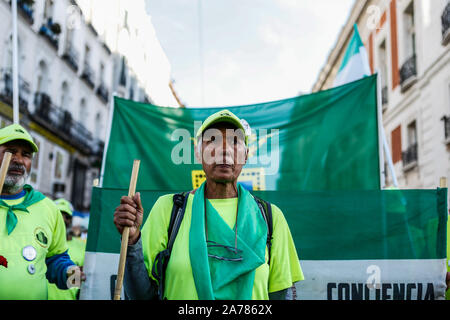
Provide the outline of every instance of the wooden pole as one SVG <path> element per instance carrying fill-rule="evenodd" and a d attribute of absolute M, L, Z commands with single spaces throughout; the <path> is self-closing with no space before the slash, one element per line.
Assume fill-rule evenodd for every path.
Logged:
<path fill-rule="evenodd" d="M 129 234 L 129 227 L 125 227 L 122 234 L 121 246 L 118 273 L 115 290 L 114 296 L 114 300 L 121 300 L 121 294 L 125 267 L 127 250 Z M 135 193 L 136 186 L 138 174 L 140 162 L 140 160 L 134 160 L 128 195 L 130 197 L 134 197 Z"/>
<path fill-rule="evenodd" d="M 440 188 L 447 188 L 448 186 L 447 182 L 447 178 L 445 177 L 441 177 L 440 180 Z"/>
<path fill-rule="evenodd" d="M 5 152 L 4 155 L 2 163 L 0 169 L 0 195 L 2 192 L 4 183 L 11 159 L 12 155 L 10 152 Z"/>

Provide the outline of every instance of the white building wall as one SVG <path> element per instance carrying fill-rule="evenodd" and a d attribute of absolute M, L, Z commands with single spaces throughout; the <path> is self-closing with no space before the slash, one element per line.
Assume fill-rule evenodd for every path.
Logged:
<path fill-rule="evenodd" d="M 402 93 L 401 84 L 393 88 L 392 53 L 391 16 L 390 5 L 392 0 L 370 0 L 357 2 L 344 30 L 351 30 L 351 26 L 356 22 L 366 48 L 369 53 L 369 35 L 373 34 L 373 58 L 375 71 L 379 68 L 381 59 L 378 49 L 384 39 L 386 45 L 388 97 L 388 104 L 384 106 L 383 121 L 388 143 L 392 148 L 391 137 L 391 132 L 401 124 L 402 151 L 406 150 L 408 143 L 407 125 L 416 120 L 418 151 L 418 158 L 417 165 L 410 170 L 405 170 L 402 161 L 395 163 L 395 170 L 400 188 L 437 188 L 441 177 L 450 178 L 450 145 L 445 140 L 444 122 L 440 119 L 444 116 L 450 116 L 450 44 L 442 45 L 442 28 L 441 17 L 448 2 L 447 0 L 414 0 L 417 67 L 417 82 L 410 88 Z M 325 89 L 331 87 L 345 50 L 343 43 L 348 34 L 341 34 L 337 42 L 341 46 L 332 48 L 327 64 L 321 72 L 314 87 Z M 412 0 L 396 0 L 397 24 L 398 58 L 399 70 L 409 57 L 406 48 L 403 13 Z M 383 26 L 377 25 L 378 31 L 368 27 L 372 18 L 368 9 L 372 5 L 378 6 L 381 15 L 386 11 L 386 21 Z M 392 176 L 388 173 L 387 185 L 392 185 Z M 335 61 L 336 54 L 340 55 Z"/>
<path fill-rule="evenodd" d="M 69 111 L 73 120 L 77 121 L 91 133 L 93 145 L 98 140 L 105 142 L 112 94 L 116 91 L 121 56 L 125 56 L 127 64 L 127 84 L 125 88 L 125 98 L 130 92 L 130 86 L 134 83 L 134 101 L 149 98 L 155 104 L 171 106 L 178 106 L 169 88 L 170 72 L 170 65 L 157 39 L 143 0 L 126 1 L 122 0 L 81 0 L 77 1 L 65 0 L 35 0 L 33 7 L 33 24 L 28 21 L 18 7 L 19 60 L 20 77 L 29 84 L 28 111 L 32 114 L 37 111 L 34 101 L 37 91 L 45 93 L 50 97 L 54 107 Z M 70 200 L 74 175 L 74 164 L 77 160 L 87 166 L 84 205 L 89 205 L 91 188 L 94 179 L 98 178 L 99 168 L 90 167 L 91 156 L 84 154 L 69 142 L 64 140 L 56 134 L 36 124 L 31 116 L 22 118 L 21 124 L 29 128 L 31 133 L 39 143 L 40 150 L 36 157 L 38 165 L 33 170 L 32 185 L 48 196 L 62 196 Z M 11 7 L 7 1 L 0 1 L 0 69 L 11 68 L 10 58 L 12 54 L 11 38 L 12 26 Z M 57 51 L 39 31 L 42 25 L 47 23 L 44 13 L 45 2 L 53 2 L 52 20 L 61 26 Z M 77 54 L 78 69 L 74 70 L 64 58 L 69 43 L 68 32 L 72 32 L 71 46 Z M 89 86 L 83 78 L 85 62 L 89 65 L 94 73 L 93 81 L 94 87 Z M 124 20 L 126 11 L 128 15 L 127 31 L 129 35 L 128 40 L 124 42 L 119 36 L 124 26 Z M 47 69 L 45 85 L 38 88 L 38 78 L 42 75 L 41 64 L 45 65 Z M 61 183 L 65 185 L 64 194 L 53 194 L 54 183 Z M 97 92 L 101 84 L 107 91 L 107 102 L 100 98 Z M 1 126 L 11 123 L 10 117 L 4 112 L 0 114 Z M 63 100 L 63 83 L 67 83 L 67 94 Z M 90 48 L 90 57 L 85 57 L 86 45 Z M 103 78 L 99 77 L 101 64 L 104 68 Z M 6 106 L 4 100 L 0 105 L 2 110 Z M 83 100 L 85 108 L 81 108 Z"/>

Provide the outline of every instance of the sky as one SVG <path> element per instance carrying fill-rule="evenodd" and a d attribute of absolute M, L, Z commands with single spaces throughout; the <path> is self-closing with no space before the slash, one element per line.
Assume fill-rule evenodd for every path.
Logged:
<path fill-rule="evenodd" d="M 311 92 L 312 87 L 350 13 L 354 0 L 163 0 L 146 0 L 148 13 L 151 17 L 158 38 L 171 64 L 171 72 L 177 94 L 187 107 L 223 107 L 244 105 L 286 99 Z"/>

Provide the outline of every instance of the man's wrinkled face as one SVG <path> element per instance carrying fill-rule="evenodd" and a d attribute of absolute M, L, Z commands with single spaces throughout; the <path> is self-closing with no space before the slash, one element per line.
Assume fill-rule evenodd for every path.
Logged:
<path fill-rule="evenodd" d="M 3 160 L 5 152 L 10 152 L 12 155 L 10 164 L 6 176 L 3 188 L 3 193 L 10 194 L 15 194 L 21 191 L 26 182 L 31 169 L 33 155 L 33 151 L 29 143 L 23 140 L 14 140 L 1 145 L 0 146 L 0 165 Z"/>
<path fill-rule="evenodd" d="M 235 181 L 241 173 L 242 168 L 245 164 L 247 160 L 247 149 L 245 145 L 245 137 L 243 131 L 226 122 L 222 122 L 213 125 L 204 131 L 201 143 L 201 160 L 203 169 L 207 177 L 215 182 L 224 183 Z"/>

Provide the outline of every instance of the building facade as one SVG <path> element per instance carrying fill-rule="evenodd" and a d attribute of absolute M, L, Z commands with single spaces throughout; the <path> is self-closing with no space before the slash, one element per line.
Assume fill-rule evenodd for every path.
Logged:
<path fill-rule="evenodd" d="M 39 152 L 35 155 L 29 183 L 51 198 L 64 197 L 72 202 L 76 210 L 85 211 L 89 209 L 92 185 L 99 177 L 103 151 L 111 109 L 111 103 L 114 91 L 123 97 L 144 102 L 163 102 L 167 105 L 178 106 L 173 96 L 163 98 L 143 75 L 132 71 L 142 66 L 141 55 L 148 55 L 144 71 L 152 74 L 149 47 L 144 47 L 138 56 L 131 51 L 121 52 L 114 37 L 120 35 L 120 30 L 107 25 L 105 30 L 98 31 L 94 25 L 102 25 L 93 17 L 100 16 L 98 7 L 94 9 L 88 5 L 98 1 L 48 0 L 18 0 L 18 51 L 20 123 L 29 130 L 39 147 Z M 2 128 L 12 122 L 12 18 L 10 1 L 0 1 L 0 27 L 3 45 L 0 50 L 0 124 Z M 166 73 L 164 78 L 154 80 L 159 86 L 160 91 L 170 91 L 169 82 L 170 75 Z M 116 1 L 122 12 L 127 11 L 126 1 Z M 114 18 L 109 22 L 118 25 L 124 22 Z M 150 23 L 149 17 L 139 17 Z M 145 42 L 158 41 L 155 37 Z M 170 72 L 170 66 L 164 72 Z"/>
<path fill-rule="evenodd" d="M 368 53 L 371 70 L 380 74 L 382 93 L 382 119 L 393 162 L 396 175 L 400 188 L 437 188 L 441 177 L 450 178 L 450 0 L 366 0 L 356 1 L 351 13 L 313 87 L 314 92 L 332 87 L 353 30 L 353 25 L 356 23 Z M 386 163 L 384 169 L 386 186 L 392 186 L 393 180 Z"/>

